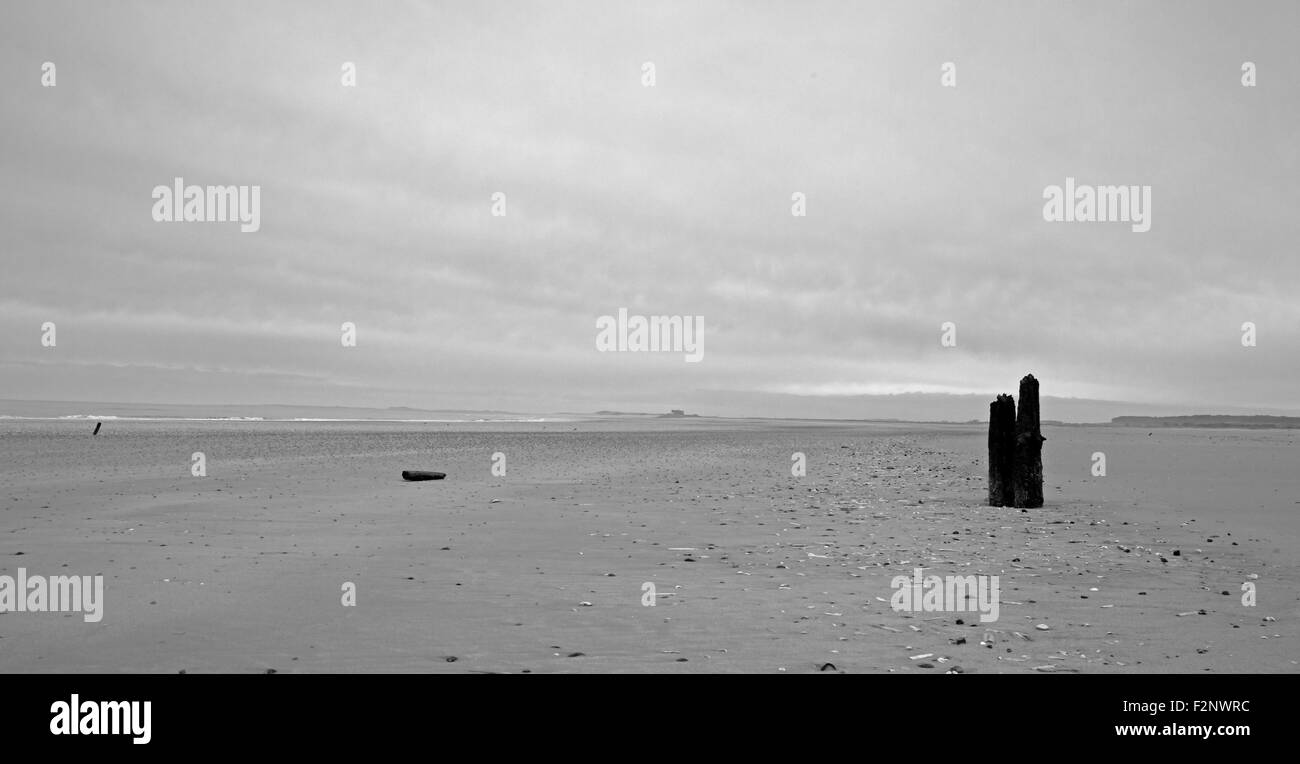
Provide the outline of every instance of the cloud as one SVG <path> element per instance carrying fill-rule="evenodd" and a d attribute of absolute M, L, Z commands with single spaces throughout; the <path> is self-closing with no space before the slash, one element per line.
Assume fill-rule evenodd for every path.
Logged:
<path fill-rule="evenodd" d="M 1300 58 L 1287 36 L 1299 13 L 1290 3 L 1235 9 L 1167 4 L 1098 9 L 1086 4 L 813 4 L 794 6 L 569 4 L 392 5 L 371 14 L 348 4 L 47 4 L 18 7 L 0 35 L 9 96 L 0 107 L 12 149 L 0 154 L 0 245 L 5 250 L 0 351 L 26 370 L 8 385 L 11 397 L 38 397 L 53 388 L 92 399 L 170 394 L 172 382 L 157 370 L 220 371 L 221 385 L 192 385 L 209 402 L 309 397 L 320 403 L 467 406 L 495 394 L 520 408 L 683 399 L 703 391 L 784 392 L 802 397 L 1003 390 L 1030 369 L 1062 395 L 1195 404 L 1292 406 L 1300 331 L 1296 150 L 1291 136 L 1300 101 L 1286 75 Z M 263 230 L 251 236 L 220 224 L 158 224 L 149 219 L 149 189 L 179 175 L 194 183 L 261 184 Z M 1153 186 L 1153 231 L 1135 236 L 1124 226 L 1043 223 L 1041 190 L 1066 178 Z M 706 361 L 595 353 L 593 320 L 623 307 L 646 313 L 705 316 Z M 1261 87 L 1241 88 L 1237 71 L 1244 57 L 1261 63 Z M 60 349 L 41 349 L 37 326 L 59 321 Z M 38 87 L 39 62 L 58 62 L 58 88 Z M 336 341 L 343 320 L 360 327 L 355 353 Z M 939 63 L 957 62 L 958 88 L 939 88 Z M 341 62 L 357 62 L 358 88 L 339 87 Z M 1257 322 L 1260 346 L 1242 349 L 1239 326 Z M 940 348 L 940 323 L 958 325 L 958 347 Z M 807 194 L 808 217 L 790 216 L 792 192 Z M 507 217 L 490 216 L 491 194 L 507 194 Z M 655 61 L 657 86 L 641 87 L 640 65 Z"/>

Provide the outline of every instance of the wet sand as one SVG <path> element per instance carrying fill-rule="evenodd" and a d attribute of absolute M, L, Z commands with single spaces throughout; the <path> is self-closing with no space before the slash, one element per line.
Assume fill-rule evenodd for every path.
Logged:
<path fill-rule="evenodd" d="M 1296 435 L 1285 432 L 1141 431 L 1101 427 L 1045 427 L 1046 508 L 1026 511 L 986 507 L 983 426 L 683 421 L 413 425 L 111 422 L 93 439 L 87 422 L 0 422 L 0 574 L 105 575 L 105 618 L 93 625 L 77 614 L 0 613 L 0 671 L 487 672 L 1298 672 L 1300 581 Z M 976 613 L 894 612 L 890 580 L 917 567 L 935 575 L 998 575 L 1001 582 L 999 619 L 982 625 Z M 404 483 L 402 469 L 444 470 L 445 481 Z M 1089 475 L 1093 451 L 1108 453 L 1108 477 Z M 193 451 L 207 455 L 207 478 L 189 474 Z M 791 476 L 792 452 L 807 454 L 807 476 Z M 341 605 L 343 583 L 356 584 L 356 607 Z M 506 454 L 506 476 L 490 474 L 495 451 Z M 1257 606 L 1242 605 L 1244 582 L 1257 585 Z M 656 586 L 655 607 L 642 605 L 646 582 Z"/>

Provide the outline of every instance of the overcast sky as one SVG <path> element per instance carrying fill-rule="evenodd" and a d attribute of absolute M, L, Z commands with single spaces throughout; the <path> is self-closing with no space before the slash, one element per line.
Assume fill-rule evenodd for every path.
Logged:
<path fill-rule="evenodd" d="M 199 403 L 290 403 L 536 411 L 705 407 L 710 413 L 870 415 L 847 395 L 913 392 L 997 394 L 1032 370 L 1047 394 L 1195 408 L 1300 409 L 1300 187 L 1296 134 L 1300 116 L 1300 4 L 1276 4 L 1091 2 L 818 3 L 6 3 L 0 28 L 0 398 Z M 154 223 L 151 190 L 179 176 L 188 183 L 261 186 L 261 231 L 243 234 L 236 223 Z M 1152 186 L 1151 231 L 1134 234 L 1126 224 L 1044 222 L 1043 189 L 1070 176 L 1082 184 Z M 680 353 L 597 353 L 595 320 L 622 307 L 635 314 L 704 316 L 704 360 L 687 364 Z M 340 324 L 357 324 L 357 348 L 341 347 Z M 57 347 L 41 347 L 41 323 L 57 324 Z M 806 193 L 807 217 L 791 216 L 791 193 Z M 1244 321 L 1257 324 L 1258 347 L 1241 346 Z M 1255 62 L 1258 86 L 1242 87 L 1242 62 Z M 942 323 L 955 323 L 957 347 L 940 346 Z M 357 64 L 357 87 L 340 85 L 345 61 Z M 56 87 L 41 87 L 44 61 L 57 64 Z M 943 63 L 956 64 L 956 88 L 940 86 Z M 507 215 L 492 216 L 492 193 L 506 193 Z M 655 63 L 655 87 L 642 85 L 643 62 Z"/>

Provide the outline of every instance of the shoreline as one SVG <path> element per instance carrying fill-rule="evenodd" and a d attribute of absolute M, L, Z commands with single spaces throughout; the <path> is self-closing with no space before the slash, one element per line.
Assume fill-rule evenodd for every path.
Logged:
<path fill-rule="evenodd" d="M 943 429 L 902 431 L 888 427 L 579 432 L 346 433 L 323 441 L 293 431 L 249 439 L 245 429 L 140 427 L 110 450 L 81 437 L 75 453 L 45 440 L 44 456 L 14 456 L 13 484 L 0 497 L 0 572 L 104 574 L 105 618 L 92 626 L 69 614 L 0 614 L 0 671 L 287 672 L 805 672 L 828 664 L 849 673 L 1144 672 L 1298 672 L 1294 651 L 1300 572 L 1280 541 L 1236 529 L 1230 516 L 1172 522 L 1153 507 L 1170 496 L 1084 500 L 1099 489 L 1069 475 L 1058 459 L 1095 447 L 1048 431 L 1048 506 L 1027 512 L 983 506 L 982 438 Z M 999 575 L 1002 595 L 998 622 L 982 624 L 968 613 L 900 613 L 890 609 L 891 580 L 919 566 L 938 575 Z M 159 453 L 209 449 L 208 478 L 191 478 L 187 460 L 161 467 Z M 445 482 L 404 485 L 396 471 L 427 466 L 448 472 Z M 498 450 L 509 456 L 508 478 L 491 475 L 489 455 Z M 807 477 L 790 476 L 790 453 L 807 452 Z M 1258 606 L 1242 607 L 1240 585 L 1258 585 Z M 339 591 L 347 581 L 356 585 L 356 607 L 343 607 Z M 656 606 L 641 605 L 646 582 L 656 584 Z M 1105 446 L 1123 456 L 1126 443 Z"/>

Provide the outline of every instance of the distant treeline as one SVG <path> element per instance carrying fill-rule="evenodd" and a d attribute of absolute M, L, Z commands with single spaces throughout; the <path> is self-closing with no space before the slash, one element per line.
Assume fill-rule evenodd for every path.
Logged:
<path fill-rule="evenodd" d="M 1248 428 L 1253 429 L 1277 429 L 1300 428 L 1300 417 L 1256 415 L 1245 416 L 1225 415 L 1191 415 L 1158 417 L 1126 416 L 1115 417 L 1111 420 L 1112 424 L 1121 426 L 1146 427 Z"/>

